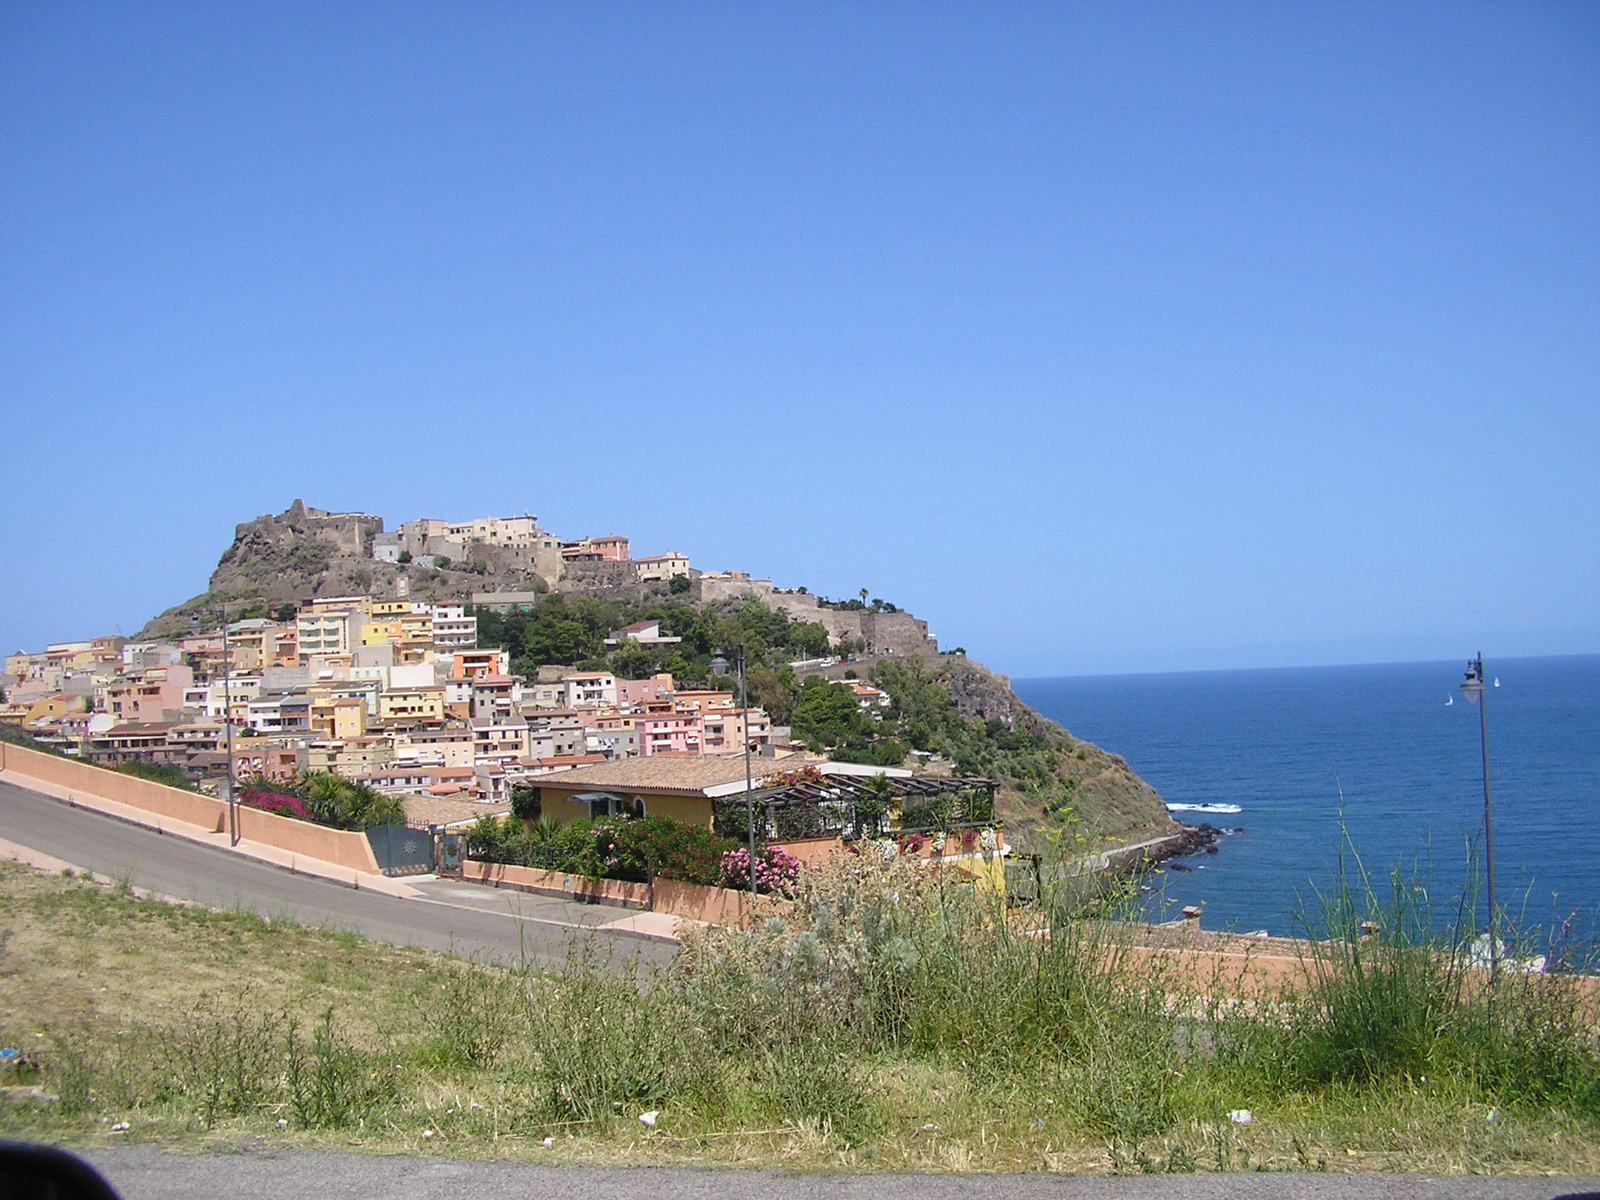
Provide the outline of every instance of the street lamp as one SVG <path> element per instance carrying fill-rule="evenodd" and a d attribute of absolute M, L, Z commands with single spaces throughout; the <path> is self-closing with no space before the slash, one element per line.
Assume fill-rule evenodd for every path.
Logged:
<path fill-rule="evenodd" d="M 1489 950 L 1491 978 L 1498 972 L 1497 916 L 1492 838 L 1492 815 L 1489 746 L 1487 731 L 1487 698 L 1483 660 L 1481 651 L 1474 660 L 1469 660 L 1464 679 L 1459 688 L 1467 702 L 1478 706 L 1480 718 L 1480 732 L 1484 805 L 1485 861 L 1487 880 Z"/>
<path fill-rule="evenodd" d="M 744 747 L 744 756 L 748 833 L 748 849 L 749 885 L 753 903 L 757 893 L 755 815 L 753 795 L 745 644 L 741 641 L 739 651 L 738 667 L 741 697 L 741 708 L 740 725 Z"/>
<path fill-rule="evenodd" d="M 231 702 L 231 646 L 226 602 L 220 608 L 223 655 L 224 719 L 226 754 L 226 789 L 225 798 L 228 814 L 228 829 L 231 846 L 237 846 L 239 841 L 234 784 L 234 735 Z M 198 622 L 198 617 L 191 619 L 192 625 Z"/>

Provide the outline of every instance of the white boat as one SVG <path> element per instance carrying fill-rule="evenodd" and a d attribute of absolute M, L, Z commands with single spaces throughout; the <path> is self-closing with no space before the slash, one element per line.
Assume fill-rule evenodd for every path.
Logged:
<path fill-rule="evenodd" d="M 1233 804 L 1219 803 L 1193 804 L 1168 802 L 1165 806 L 1172 812 L 1192 812 L 1222 814 L 1236 814 L 1242 812 L 1241 806 Z"/>

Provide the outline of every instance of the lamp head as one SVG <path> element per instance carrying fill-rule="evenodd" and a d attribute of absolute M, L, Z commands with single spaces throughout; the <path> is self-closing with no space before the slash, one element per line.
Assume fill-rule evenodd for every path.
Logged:
<path fill-rule="evenodd" d="M 719 676 L 726 676 L 729 665 L 728 661 L 723 655 L 719 653 L 710 662 L 710 669 L 713 674 Z"/>
<path fill-rule="evenodd" d="M 1459 689 L 1468 703 L 1474 704 L 1478 703 L 1484 688 L 1482 676 L 1482 662 L 1480 658 L 1469 661 L 1463 682 L 1459 685 Z"/>

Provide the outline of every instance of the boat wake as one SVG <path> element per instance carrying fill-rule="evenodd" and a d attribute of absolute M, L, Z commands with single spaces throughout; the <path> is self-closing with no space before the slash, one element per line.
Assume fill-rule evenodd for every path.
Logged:
<path fill-rule="evenodd" d="M 1241 806 L 1235 804 L 1217 803 L 1196 804 L 1182 803 L 1167 803 L 1166 807 L 1172 812 L 1193 812 L 1219 814 L 1236 814 L 1242 812 Z"/>

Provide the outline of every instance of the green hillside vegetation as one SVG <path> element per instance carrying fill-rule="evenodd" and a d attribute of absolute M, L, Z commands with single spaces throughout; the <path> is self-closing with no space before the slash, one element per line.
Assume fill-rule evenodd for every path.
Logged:
<path fill-rule="evenodd" d="M 0 742 L 11 744 L 23 748 L 60 757 L 57 750 L 40 742 L 18 725 L 13 723 L 0 721 Z"/>
<path fill-rule="evenodd" d="M 932 661 L 916 658 L 880 660 L 871 671 L 872 681 L 890 695 L 893 705 L 877 717 L 862 711 L 850 686 L 811 675 L 800 681 L 788 663 L 835 652 L 821 623 L 797 622 L 753 597 L 707 605 L 669 599 L 637 603 L 551 593 L 530 610 L 505 613 L 477 610 L 480 645 L 509 649 L 514 673 L 529 675 L 545 664 L 611 672 L 627 680 L 669 671 L 681 686 L 734 689 L 736 677 L 713 675 L 710 662 L 718 654 L 735 661 L 741 643 L 747 654 L 750 698 L 813 750 L 847 762 L 898 767 L 914 749 L 948 761 L 956 772 L 1001 779 L 999 812 L 1020 843 L 1033 849 L 1074 851 L 1107 838 L 1126 839 L 1165 832 L 1172 827 L 1158 795 L 1116 758 L 1074 737 L 1019 702 L 1004 681 L 959 654 Z M 652 648 L 632 642 L 606 648 L 609 632 L 642 620 L 660 620 L 663 632 L 683 639 L 680 643 Z"/>
<path fill-rule="evenodd" d="M 819 623 L 796 622 L 753 598 L 709 605 L 664 601 L 643 604 L 551 593 L 530 610 L 501 613 L 477 609 L 479 646 L 504 648 L 512 652 L 512 672 L 531 676 L 540 665 L 561 665 L 580 670 L 607 670 L 624 679 L 642 679 L 667 671 L 683 686 L 731 689 L 736 686 L 733 673 L 720 677 L 712 673 L 711 662 L 719 653 L 733 663 L 742 644 L 747 654 L 750 700 L 765 709 L 779 725 L 789 723 L 798 686 L 788 662 L 828 654 L 830 647 L 826 629 Z M 616 648 L 603 645 L 611 632 L 642 620 L 661 620 L 663 633 L 683 639 L 680 643 L 653 648 L 629 641 Z"/>
<path fill-rule="evenodd" d="M 0 1067 L 0 1137 L 92 1148 L 133 1142 L 226 1153 L 324 1149 L 513 1159 L 552 1166 L 734 1165 L 771 1171 L 1342 1172 L 1593 1174 L 1600 1170 L 1600 1063 L 1594 1053 L 1595 993 L 1576 974 L 1503 972 L 1491 985 L 1462 963 L 1479 930 L 1468 920 L 1434 935 L 1409 877 L 1373 891 L 1356 878 L 1332 897 L 1330 933 L 1306 986 L 1265 1005 L 1234 979 L 1129 952 L 1147 943 L 1140 926 L 1055 907 L 1020 925 L 1000 895 L 956 884 L 908 863 L 865 858 L 807 873 L 802 893 L 780 911 L 762 905 L 745 928 L 690 930 L 675 961 L 650 971 L 608 958 L 605 945 L 578 941 L 559 964 L 511 969 L 367 942 L 355 934 L 135 896 L 126 889 L 0 863 L 0 934 L 4 934 L 0 1045 L 17 1049 Z M 407 1169 L 374 1157 L 374 1175 Z M 1241 1106 L 1254 1113 L 1248 1126 L 1229 1119 Z M 1546 1179 L 1543 1196 L 1574 1189 Z"/>

